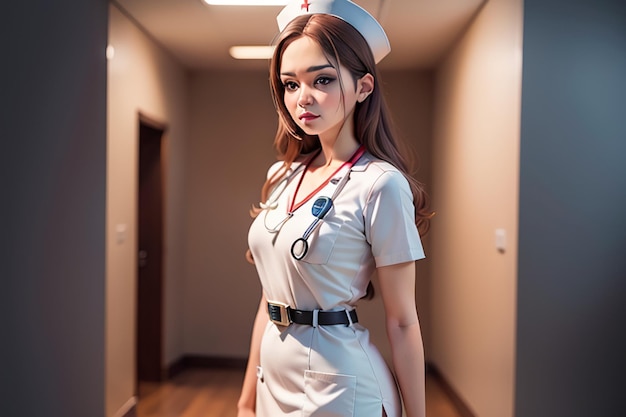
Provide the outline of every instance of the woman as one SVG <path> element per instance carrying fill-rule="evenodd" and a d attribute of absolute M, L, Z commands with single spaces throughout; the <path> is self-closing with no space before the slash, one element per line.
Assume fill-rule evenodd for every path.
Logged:
<path fill-rule="evenodd" d="M 282 159 L 270 168 L 262 193 L 262 200 L 249 234 L 250 259 L 256 266 L 264 290 L 252 333 L 250 355 L 238 407 L 240 417 L 320 416 L 401 417 L 402 409 L 397 384 L 401 392 L 408 417 L 425 416 L 423 348 L 414 297 L 415 275 L 414 261 L 424 257 L 417 227 L 426 227 L 430 216 L 421 187 L 410 176 L 392 131 L 377 76 L 376 63 L 390 51 L 386 35 L 374 17 L 348 0 L 296 0 L 287 5 L 278 18 L 281 31 L 271 63 L 270 79 L 274 102 L 280 118 L 275 144 Z M 376 271 L 378 276 L 397 383 L 377 349 L 370 343 L 368 330 L 358 323 L 355 304 L 373 293 L 370 277 Z"/>

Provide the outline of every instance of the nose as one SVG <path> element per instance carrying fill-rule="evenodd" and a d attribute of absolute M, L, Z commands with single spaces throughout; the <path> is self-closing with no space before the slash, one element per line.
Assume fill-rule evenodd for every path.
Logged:
<path fill-rule="evenodd" d="M 300 88 L 299 92 L 300 92 L 297 104 L 298 104 L 299 107 L 303 108 L 311 104 L 312 104 L 313 100 L 310 89 L 306 86 L 301 84 Z"/>

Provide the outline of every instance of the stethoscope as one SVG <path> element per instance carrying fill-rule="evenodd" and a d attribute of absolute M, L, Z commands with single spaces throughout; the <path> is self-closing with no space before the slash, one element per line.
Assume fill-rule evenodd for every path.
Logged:
<path fill-rule="evenodd" d="M 323 219 L 333 206 L 333 202 L 345 186 L 350 177 L 354 165 L 365 152 L 365 148 L 361 146 L 354 155 L 335 172 L 320 188 L 324 186 L 329 182 L 336 184 L 336 188 L 331 197 L 323 196 L 318 197 L 313 203 L 311 212 L 314 217 L 313 221 L 305 231 L 302 236 L 295 240 L 291 246 L 290 251 L 293 258 L 299 261 L 305 257 L 309 249 L 308 239 L 318 227 Z M 280 181 L 276 186 L 265 203 L 261 203 L 260 207 L 266 211 L 264 221 L 264 225 L 267 231 L 271 233 L 277 233 L 282 227 L 293 215 L 296 209 L 302 205 L 292 206 L 288 212 L 286 217 L 280 221 L 277 225 L 271 228 L 267 226 L 267 215 L 269 211 L 275 209 L 278 205 L 278 200 L 292 178 L 304 167 L 305 170 L 315 156 L 305 164 L 300 165 L 297 169 Z M 336 175 L 347 166 L 349 171 L 341 178 L 336 178 Z M 304 171 L 301 180 L 304 175 Z"/>

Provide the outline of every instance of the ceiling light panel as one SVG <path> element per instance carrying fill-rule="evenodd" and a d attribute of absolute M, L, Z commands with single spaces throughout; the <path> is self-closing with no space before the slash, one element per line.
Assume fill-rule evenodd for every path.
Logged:
<path fill-rule="evenodd" d="M 267 59 L 271 58 L 274 48 L 273 46 L 234 46 L 229 49 L 230 56 L 236 59 Z"/>

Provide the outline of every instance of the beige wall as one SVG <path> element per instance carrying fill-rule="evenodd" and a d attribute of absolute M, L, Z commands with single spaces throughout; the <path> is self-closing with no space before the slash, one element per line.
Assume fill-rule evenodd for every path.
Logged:
<path fill-rule="evenodd" d="M 106 416 L 117 415 L 133 403 L 135 390 L 135 340 L 137 213 L 138 112 L 169 126 L 164 142 L 166 172 L 165 185 L 165 241 L 164 274 L 165 286 L 164 309 L 164 366 L 182 354 L 181 292 L 184 269 L 183 256 L 185 245 L 183 238 L 183 199 L 185 187 L 183 173 L 186 130 L 186 76 L 182 68 L 153 43 L 115 7 L 111 5 L 109 43 L 115 48 L 115 56 L 108 63 L 107 204 L 106 344 Z M 125 227 L 124 237 L 117 234 L 118 227 Z"/>
<path fill-rule="evenodd" d="M 249 210 L 260 198 L 260 188 L 264 180 L 266 169 L 275 159 L 272 146 L 276 125 L 276 115 L 269 95 L 268 78 L 266 72 L 203 72 L 190 77 L 190 140 L 188 158 L 186 162 L 187 178 L 186 212 L 187 246 L 185 261 L 187 273 L 184 295 L 184 351 L 188 354 L 246 358 L 252 322 L 260 297 L 260 288 L 253 266 L 247 263 L 244 257 L 247 246 L 247 230 L 251 222 Z"/>
<path fill-rule="evenodd" d="M 438 213 L 433 225 L 432 242 L 432 263 L 431 322 L 433 333 L 431 356 L 434 363 L 479 417 L 507 417 L 513 414 L 516 300 L 517 229 L 521 87 L 522 0 L 492 0 L 485 5 L 465 35 L 438 69 L 436 77 L 433 167 L 433 202 Z M 506 229 L 507 249 L 500 254 L 495 247 L 495 229 Z"/>

